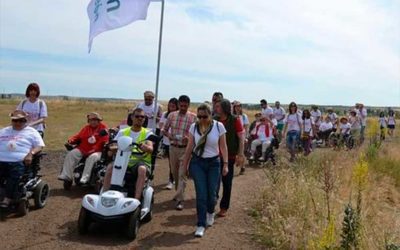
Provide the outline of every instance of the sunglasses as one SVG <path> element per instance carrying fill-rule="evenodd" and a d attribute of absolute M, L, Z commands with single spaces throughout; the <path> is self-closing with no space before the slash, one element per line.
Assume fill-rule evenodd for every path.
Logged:
<path fill-rule="evenodd" d="M 198 115 L 197 118 L 200 119 L 206 119 L 210 116 L 206 115 Z"/>
<path fill-rule="evenodd" d="M 134 117 L 138 119 L 143 119 L 146 117 L 143 115 L 135 115 Z"/>
<path fill-rule="evenodd" d="M 19 119 L 17 120 L 12 120 L 12 122 L 19 123 L 25 123 L 28 121 L 25 119 Z"/>

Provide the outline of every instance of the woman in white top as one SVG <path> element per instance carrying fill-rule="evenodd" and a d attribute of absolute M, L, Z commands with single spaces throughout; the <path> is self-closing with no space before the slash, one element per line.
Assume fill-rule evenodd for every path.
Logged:
<path fill-rule="evenodd" d="M 390 109 L 388 114 L 388 118 L 387 122 L 388 126 L 388 135 L 391 137 L 395 136 L 394 135 L 394 131 L 396 123 L 395 114 L 393 110 L 391 109 Z"/>
<path fill-rule="evenodd" d="M 163 131 L 164 126 L 166 122 L 167 118 L 170 113 L 178 110 L 178 99 L 176 98 L 171 98 L 168 103 L 168 106 L 167 111 L 162 114 L 159 124 L 160 130 Z M 162 147 L 164 152 L 164 156 L 168 157 L 169 160 L 169 151 L 170 141 L 168 137 L 167 136 L 163 136 L 162 143 Z M 165 187 L 165 189 L 170 190 L 172 190 L 174 181 L 171 169 L 171 165 L 169 164 L 170 171 L 169 174 L 169 179 L 168 183 Z"/>
<path fill-rule="evenodd" d="M 302 132 L 301 120 L 302 120 L 301 114 L 298 112 L 298 108 L 296 103 L 292 101 L 289 105 L 289 113 L 287 116 L 282 139 L 286 136 L 286 143 L 288 150 L 290 154 L 290 161 L 293 162 L 295 158 L 296 148 L 299 145 L 300 141 L 300 136 Z"/>
<path fill-rule="evenodd" d="M 197 221 L 197 228 L 195 232 L 195 237 L 203 237 L 206 226 L 211 226 L 214 222 L 217 186 L 220 179 L 220 153 L 224 161 L 222 174 L 225 176 L 228 172 L 228 154 L 225 134 L 226 130 L 223 124 L 212 119 L 211 112 L 211 108 L 205 104 L 198 106 L 197 113 L 198 122 L 192 124 L 189 130 L 189 139 L 183 159 L 183 165 L 189 172 L 194 181 L 196 193 Z"/>
<path fill-rule="evenodd" d="M 378 121 L 379 123 L 381 133 L 380 136 L 381 140 L 385 140 L 385 131 L 387 127 L 387 120 L 385 116 L 385 114 L 382 110 L 379 115 Z"/>
<path fill-rule="evenodd" d="M 311 142 L 313 137 L 315 133 L 315 125 L 313 117 L 312 117 L 310 112 L 307 108 L 303 111 L 302 118 L 302 124 L 303 132 L 301 136 L 302 143 L 303 143 L 304 153 L 305 157 L 311 153 Z"/>
<path fill-rule="evenodd" d="M 45 124 L 45 120 L 48 115 L 47 110 L 47 106 L 43 100 L 39 99 L 40 93 L 40 86 L 36 83 L 30 83 L 27 88 L 25 93 L 26 99 L 20 102 L 18 106 L 17 105 L 17 110 L 21 110 L 28 114 L 28 126 L 30 126 L 37 130 L 43 139 L 44 134 Z"/>
<path fill-rule="evenodd" d="M 326 146 L 327 145 L 329 136 L 333 130 L 334 125 L 333 125 L 329 116 L 328 114 L 323 121 L 321 123 L 319 127 L 318 138 L 321 140 L 325 141 Z"/>
<path fill-rule="evenodd" d="M 312 109 L 310 113 L 312 118 L 313 118 L 315 124 L 319 129 L 319 126 L 321 122 L 322 118 L 322 114 L 320 110 L 319 111 L 318 106 L 314 105 L 312 105 Z"/>

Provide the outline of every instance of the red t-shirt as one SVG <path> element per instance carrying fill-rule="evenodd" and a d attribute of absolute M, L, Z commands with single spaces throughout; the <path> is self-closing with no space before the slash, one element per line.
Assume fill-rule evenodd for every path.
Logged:
<path fill-rule="evenodd" d="M 241 118 L 236 118 L 235 123 L 235 128 L 236 134 L 239 134 L 244 132 L 244 128 L 240 119 Z M 231 160 L 232 160 L 236 159 L 236 155 L 228 155 L 228 159 Z M 220 121 L 225 127 L 226 129 L 226 124 L 228 119 L 226 120 L 220 120 Z"/>

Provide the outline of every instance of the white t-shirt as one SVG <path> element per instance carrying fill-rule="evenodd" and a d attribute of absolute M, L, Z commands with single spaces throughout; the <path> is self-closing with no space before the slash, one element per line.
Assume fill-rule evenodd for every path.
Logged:
<path fill-rule="evenodd" d="M 44 147 L 45 145 L 42 138 L 38 132 L 38 131 L 33 128 L 28 126 L 23 129 L 19 131 L 13 129 L 12 126 L 10 126 L 0 130 L 0 162 L 19 162 L 23 161 L 27 154 L 34 148 L 39 146 Z"/>
<path fill-rule="evenodd" d="M 273 109 L 270 107 L 268 106 L 264 109 L 262 109 L 261 114 L 269 118 L 270 119 L 272 119 L 272 115 L 274 114 Z"/>
<path fill-rule="evenodd" d="M 388 125 L 395 125 L 396 124 L 395 121 L 395 116 L 394 115 L 392 116 L 388 116 Z"/>
<path fill-rule="evenodd" d="M 357 117 L 358 115 L 361 119 L 361 124 L 362 126 L 366 126 L 367 115 L 367 111 L 366 108 L 362 108 L 361 113 L 359 109 L 357 109 L 355 110 L 357 114 Z"/>
<path fill-rule="evenodd" d="M 311 111 L 310 113 L 312 118 L 314 119 L 315 123 L 315 124 L 319 126 L 319 125 L 321 122 L 321 118 L 322 114 L 320 110 L 318 108 L 316 111 L 312 110 Z M 318 122 L 317 120 L 318 118 Z"/>
<path fill-rule="evenodd" d="M 380 127 L 386 127 L 387 121 L 385 117 L 379 117 L 379 121 Z"/>
<path fill-rule="evenodd" d="M 314 124 L 314 120 L 313 117 L 311 117 L 308 119 L 302 120 L 302 124 L 304 127 L 304 132 L 310 133 L 308 134 L 311 136 L 313 136 L 313 130 L 312 128 Z"/>
<path fill-rule="evenodd" d="M 324 121 L 320 124 L 319 129 L 322 133 L 323 132 L 327 131 L 333 128 L 333 126 L 332 122 L 328 122 Z"/>
<path fill-rule="evenodd" d="M 130 133 L 129 135 L 133 140 L 133 142 L 137 142 L 137 139 L 140 134 L 140 130 L 139 132 L 135 132 L 131 130 L 130 129 Z M 123 130 L 120 130 L 117 135 L 116 135 L 114 140 L 118 140 L 122 135 L 123 137 Z M 146 140 L 149 136 L 153 134 L 153 133 L 149 128 L 146 133 L 145 139 L 146 137 Z M 139 143 L 141 143 L 140 141 Z"/>
<path fill-rule="evenodd" d="M 209 158 L 214 157 L 219 155 L 219 137 L 226 133 L 226 130 L 224 126 L 221 122 L 213 121 L 213 126 L 210 132 L 207 136 L 207 139 L 203 154 L 201 157 L 204 158 Z M 194 136 L 194 141 L 195 145 L 197 144 L 201 137 L 201 136 L 195 128 L 196 123 L 194 123 L 190 126 L 189 133 Z"/>
<path fill-rule="evenodd" d="M 299 124 L 303 123 L 302 122 L 302 118 L 300 113 L 295 113 L 297 114 L 288 114 L 287 118 L 286 119 L 287 127 L 287 131 L 300 131 L 301 129 Z"/>
<path fill-rule="evenodd" d="M 246 114 L 243 114 L 238 116 L 239 117 L 241 122 L 242 122 L 242 126 L 249 125 L 250 123 L 247 115 Z"/>
<path fill-rule="evenodd" d="M 154 127 L 154 120 L 158 113 L 160 109 L 160 105 L 158 103 L 157 106 L 157 110 L 155 115 L 154 110 L 154 101 L 151 106 L 146 106 L 144 102 L 137 104 L 137 108 L 139 108 L 143 109 L 145 114 L 148 118 L 148 123 L 147 128 L 155 130 L 158 126 L 158 122 L 156 125 L 156 127 Z"/>
<path fill-rule="evenodd" d="M 360 117 L 356 116 L 354 117 L 350 116 L 349 119 L 349 123 L 351 124 L 351 128 L 354 129 L 361 129 L 361 121 Z"/>
<path fill-rule="evenodd" d="M 267 141 L 271 141 L 273 137 L 273 132 L 271 126 L 269 128 L 269 136 L 267 137 L 265 132 L 266 126 L 267 125 L 261 124 L 260 124 L 257 132 L 257 126 L 256 129 L 258 139 L 262 141 L 263 142 Z"/>
<path fill-rule="evenodd" d="M 48 118 L 47 107 L 44 101 L 39 99 L 32 103 L 29 99 L 24 99 L 26 100 L 21 101 L 19 105 L 17 107 L 18 110 L 22 110 L 28 114 L 28 123 L 30 123 L 38 120 L 41 118 Z M 32 127 L 39 131 L 44 131 L 44 128 L 43 124 L 39 124 Z M 42 105 L 39 105 L 41 101 Z"/>
<path fill-rule="evenodd" d="M 350 130 L 349 129 L 351 128 L 351 124 L 349 123 L 345 123 L 347 124 L 340 123 L 339 127 L 341 131 L 341 134 L 350 134 Z"/>
<path fill-rule="evenodd" d="M 333 124 L 333 127 L 336 128 L 337 124 L 337 119 L 338 117 L 336 113 L 332 112 L 333 113 L 328 113 L 328 116 Z"/>
<path fill-rule="evenodd" d="M 167 111 L 163 112 L 163 113 L 160 119 L 160 124 L 161 122 L 164 126 L 165 125 L 167 121 L 167 116 L 166 118 Z M 166 145 L 170 145 L 170 141 L 168 137 L 167 136 L 163 136 L 163 144 Z M 171 131 L 171 127 L 168 132 L 170 133 Z M 164 128 L 159 128 L 162 129 Z"/>
<path fill-rule="evenodd" d="M 278 108 L 274 107 L 273 109 L 273 113 L 275 117 L 276 121 L 277 119 L 278 124 L 284 124 L 284 120 L 285 116 L 286 113 L 284 108 L 281 106 Z"/>

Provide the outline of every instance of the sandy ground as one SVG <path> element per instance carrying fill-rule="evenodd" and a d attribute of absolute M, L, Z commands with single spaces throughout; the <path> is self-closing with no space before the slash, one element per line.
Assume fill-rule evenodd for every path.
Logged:
<path fill-rule="evenodd" d="M 56 179 L 58 173 L 64 157 L 65 152 L 52 152 L 42 160 L 42 170 L 43 178 L 49 183 L 51 190 L 51 195 L 46 206 L 39 210 L 31 210 L 27 216 L 23 217 L 10 216 L 0 223 L 0 249 L 151 249 L 257 249 L 262 248 L 252 240 L 252 220 L 248 213 L 259 190 L 262 186 L 264 175 L 261 168 L 248 168 L 245 174 L 238 176 L 238 167 L 236 170 L 233 187 L 231 206 L 227 217 L 217 219 L 213 227 L 209 228 L 203 238 L 199 239 L 193 236 L 196 222 L 195 197 L 193 181 L 189 180 L 187 191 L 187 199 L 184 211 L 175 211 L 173 199 L 174 191 L 164 190 L 168 174 L 167 160 L 158 160 L 155 178 L 153 185 L 156 191 L 155 197 L 154 216 L 152 221 L 140 227 L 138 238 L 132 242 L 126 239 L 117 226 L 94 225 L 88 235 L 80 236 L 77 231 L 77 221 L 81 204 L 81 198 L 87 193 L 94 192 L 89 188 L 74 187 L 69 191 L 64 191 L 61 182 Z"/>

